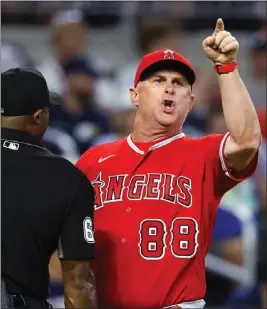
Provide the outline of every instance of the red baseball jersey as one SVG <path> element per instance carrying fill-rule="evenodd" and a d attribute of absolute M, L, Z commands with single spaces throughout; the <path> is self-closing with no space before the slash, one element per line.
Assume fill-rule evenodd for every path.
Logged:
<path fill-rule="evenodd" d="M 257 164 L 257 154 L 248 168 L 239 175 L 232 175 L 224 159 L 224 146 L 228 135 L 211 135 L 198 139 L 187 138 L 182 133 L 168 139 L 155 143 L 134 143 L 130 136 L 119 141 L 96 146 L 90 149 L 80 158 L 77 165 L 86 175 L 95 188 L 95 226 L 96 258 L 92 266 L 95 273 L 100 307 L 111 308 L 162 308 L 178 304 L 181 308 L 202 308 L 205 303 L 203 299 L 206 291 L 205 274 L 205 257 L 209 249 L 217 207 L 224 193 L 254 172 Z"/>

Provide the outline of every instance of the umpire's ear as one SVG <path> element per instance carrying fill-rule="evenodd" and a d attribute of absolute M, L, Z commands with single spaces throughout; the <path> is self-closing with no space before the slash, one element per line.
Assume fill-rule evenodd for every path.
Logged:
<path fill-rule="evenodd" d="M 38 109 L 33 115 L 33 120 L 36 124 L 40 124 L 42 119 L 42 117 L 43 109 Z"/>
<path fill-rule="evenodd" d="M 135 106 L 137 107 L 139 102 L 139 97 L 138 92 L 136 88 L 130 88 L 129 90 L 131 103 Z"/>

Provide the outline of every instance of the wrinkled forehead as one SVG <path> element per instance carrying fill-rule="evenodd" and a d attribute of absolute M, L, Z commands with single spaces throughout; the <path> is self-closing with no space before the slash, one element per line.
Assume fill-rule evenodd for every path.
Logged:
<path fill-rule="evenodd" d="M 161 76 L 167 78 L 177 78 L 186 80 L 185 76 L 179 72 L 174 70 L 168 69 L 169 70 L 164 69 L 166 70 L 159 70 L 152 73 L 151 72 L 150 78 L 157 77 L 157 76 Z"/>
<path fill-rule="evenodd" d="M 189 85 L 189 83 L 185 76 L 181 73 L 175 70 L 167 69 L 163 69 L 155 71 L 152 72 L 148 75 L 141 81 L 138 83 L 142 84 L 147 81 L 151 80 L 154 78 L 159 77 L 167 79 L 180 79 L 185 83 Z"/>

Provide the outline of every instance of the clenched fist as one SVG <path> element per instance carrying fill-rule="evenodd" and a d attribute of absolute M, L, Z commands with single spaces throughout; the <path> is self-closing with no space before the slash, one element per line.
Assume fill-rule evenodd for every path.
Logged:
<path fill-rule="evenodd" d="M 208 58 L 210 58 L 213 62 L 217 64 L 221 64 L 230 63 L 236 60 L 239 48 L 239 44 L 235 37 L 232 36 L 231 33 L 224 30 L 224 22 L 220 17 L 217 21 L 214 33 L 210 36 L 205 39 L 202 44 L 203 49 Z"/>

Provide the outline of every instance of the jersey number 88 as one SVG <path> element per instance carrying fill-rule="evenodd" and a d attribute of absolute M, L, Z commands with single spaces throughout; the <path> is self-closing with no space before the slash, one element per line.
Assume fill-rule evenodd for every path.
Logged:
<path fill-rule="evenodd" d="M 171 239 L 169 243 L 171 251 L 174 256 L 178 258 L 190 258 L 194 256 L 197 251 L 198 243 L 197 239 L 199 231 L 197 222 L 193 218 L 185 217 L 180 217 L 174 219 L 171 224 L 170 233 Z M 150 260 L 156 260 L 161 259 L 164 257 L 167 246 L 166 239 L 168 233 L 165 222 L 159 219 L 146 219 L 141 222 L 139 231 L 140 239 L 139 245 L 140 251 L 141 256 L 145 259 Z"/>

